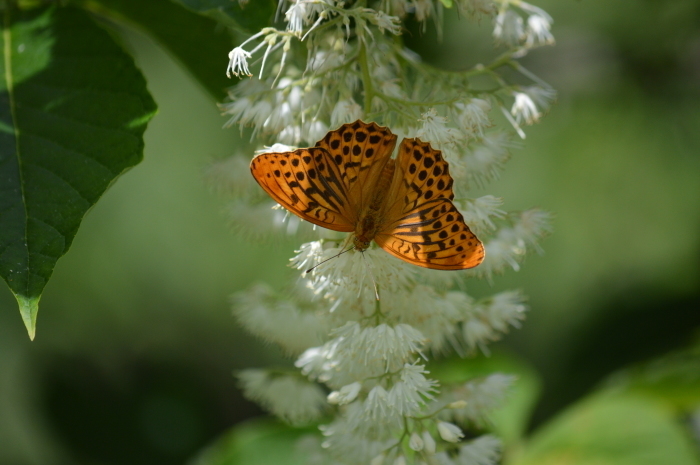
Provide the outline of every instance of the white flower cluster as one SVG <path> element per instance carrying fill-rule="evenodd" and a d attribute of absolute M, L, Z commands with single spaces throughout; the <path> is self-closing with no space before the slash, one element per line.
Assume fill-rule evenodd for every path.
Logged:
<path fill-rule="evenodd" d="M 305 439 L 303 448 L 315 463 L 370 463 L 374 465 L 422 463 L 491 465 L 500 459 L 501 442 L 488 434 L 466 441 L 463 428 L 484 427 L 489 412 L 503 400 L 514 377 L 497 373 L 459 385 L 440 385 L 430 374 L 429 357 L 454 351 L 461 355 L 488 351 L 487 345 L 523 321 L 527 308 L 521 292 L 508 291 L 478 299 L 464 292 L 465 277 L 492 277 L 509 268 L 518 270 L 526 251 L 541 252 L 538 241 L 550 232 L 550 215 L 543 211 L 505 212 L 502 200 L 490 195 L 470 197 L 470 187 L 482 187 L 500 174 L 514 146 L 510 133 L 526 136 L 521 126 L 538 122 L 556 97 L 550 87 L 520 65 L 516 59 L 536 46 L 552 43 L 550 16 L 539 8 L 519 0 L 456 0 L 455 9 L 470 17 L 491 16 L 495 39 L 509 48 L 491 63 L 458 73 L 435 69 L 400 43 L 402 19 L 411 14 L 417 21 L 435 20 L 438 25 L 448 2 L 436 0 L 381 0 L 372 7 L 350 6 L 335 0 L 279 0 L 287 29 L 264 28 L 230 52 L 228 74 L 254 77 L 242 80 L 230 93 L 230 102 L 221 105 L 230 125 L 253 128 L 250 136 L 260 144 L 277 144 L 261 151 L 284 152 L 311 145 L 342 124 L 365 118 L 388 127 L 398 136 L 417 137 L 442 151 L 454 180 L 455 204 L 470 227 L 485 244 L 486 260 L 473 270 L 458 272 L 423 269 L 399 260 L 374 245 L 361 253 L 353 250 L 350 236 L 316 227 L 274 205 L 255 184 L 241 158 L 213 166 L 210 177 L 232 195 L 235 220 L 266 236 L 282 233 L 305 238 L 289 265 L 302 274 L 284 295 L 260 284 L 233 297 L 234 313 L 250 332 L 296 356 L 297 373 L 248 369 L 239 375 L 245 394 L 290 423 L 314 422 L 329 411 L 333 418 L 321 426 L 322 438 Z M 503 65 L 519 71 L 532 85 L 511 84 L 499 71 Z M 473 91 L 473 79 L 493 84 L 487 91 Z M 500 111 L 513 129 L 495 127 Z"/>

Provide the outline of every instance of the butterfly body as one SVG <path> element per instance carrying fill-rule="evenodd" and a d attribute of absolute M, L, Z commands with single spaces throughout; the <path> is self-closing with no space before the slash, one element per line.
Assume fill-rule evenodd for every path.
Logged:
<path fill-rule="evenodd" d="M 388 194 L 395 170 L 394 159 L 388 159 L 374 187 L 371 191 L 373 192 L 371 199 L 365 211 L 361 213 L 355 232 L 353 240 L 353 244 L 358 251 L 366 250 L 379 231 L 379 229 L 383 221 L 382 213 L 382 208 L 386 203 L 385 199 Z"/>
<path fill-rule="evenodd" d="M 263 153 L 251 161 L 251 172 L 259 184 L 280 204 L 301 218 L 332 230 L 353 233 L 353 245 L 357 251 L 365 251 L 373 240 L 388 253 L 415 265 L 434 269 L 455 270 L 471 268 L 482 262 L 484 255 L 483 245 L 470 230 L 453 203 L 452 180 L 447 162 L 443 159 L 441 153 L 418 139 L 407 138 L 402 141 L 396 159 L 391 158 L 397 137 L 388 130 L 373 123 L 367 124 L 359 120 L 329 133 L 313 147 L 284 153 Z"/>

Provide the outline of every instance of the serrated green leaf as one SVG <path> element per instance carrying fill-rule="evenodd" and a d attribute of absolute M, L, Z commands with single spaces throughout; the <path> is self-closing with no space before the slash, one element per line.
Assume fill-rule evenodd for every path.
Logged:
<path fill-rule="evenodd" d="M 277 2 L 272 0 L 249 0 L 245 2 L 234 0 L 172 0 L 181 4 L 192 11 L 206 15 L 228 26 L 249 34 L 255 33 L 264 27 L 271 26 L 277 7 Z"/>
<path fill-rule="evenodd" d="M 517 443 L 522 437 L 525 432 L 532 411 L 539 396 L 541 388 L 541 382 L 534 369 L 514 356 L 503 353 L 498 353 L 489 357 L 481 356 L 471 359 L 452 359 L 431 363 L 429 369 L 432 377 L 440 381 L 441 386 L 464 383 L 474 378 L 484 377 L 496 373 L 500 373 L 516 376 L 516 381 L 508 393 L 503 405 L 492 412 L 489 417 L 492 422 L 492 429 L 504 442 L 507 446 Z"/>
<path fill-rule="evenodd" d="M 70 8 L 45 7 L 22 11 L 7 7 L 3 12 L 2 63 L 0 86 L 0 273 L 16 296 L 30 337 L 34 337 L 39 299 L 57 261 L 69 248 L 84 215 L 91 208 L 117 176 L 141 160 L 143 148 L 142 134 L 156 107 L 146 88 L 145 81 L 130 58 L 82 11 Z"/>
<path fill-rule="evenodd" d="M 319 434 L 317 429 L 299 429 L 286 426 L 268 419 L 255 419 L 236 426 L 224 434 L 192 461 L 190 465 L 301 465 L 307 463 L 301 452 L 296 446 L 297 441 L 305 434 Z"/>
<path fill-rule="evenodd" d="M 233 84 L 225 75 L 229 52 L 233 47 L 233 40 L 226 28 L 221 28 L 218 22 L 193 12 L 170 0 L 150 0 L 146 2 L 139 0 L 75 0 L 75 4 L 79 5 L 96 14 L 112 19 L 117 19 L 131 24 L 142 30 L 163 46 L 204 86 L 214 99 L 221 100 L 225 95 L 225 89 Z"/>
<path fill-rule="evenodd" d="M 575 405 L 553 420 L 534 435 L 517 459 L 506 461 L 508 465 L 698 465 L 698 458 L 688 434 L 666 406 L 650 398 L 640 396 L 599 394 Z"/>

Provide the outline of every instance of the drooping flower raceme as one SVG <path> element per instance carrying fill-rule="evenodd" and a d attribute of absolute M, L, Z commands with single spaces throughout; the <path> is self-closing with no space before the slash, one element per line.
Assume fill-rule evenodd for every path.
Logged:
<path fill-rule="evenodd" d="M 301 447 L 323 463 L 407 464 L 412 463 L 496 464 L 503 446 L 495 436 L 466 434 L 470 429 L 487 426 L 489 413 L 503 401 L 515 377 L 497 373 L 456 385 L 440 383 L 430 375 L 432 356 L 453 351 L 462 356 L 488 351 L 488 344 L 523 322 L 527 308 L 523 293 L 511 290 L 477 299 L 464 292 L 466 278 L 492 278 L 508 269 L 518 270 L 527 251 L 541 251 L 538 241 L 550 231 L 550 214 L 538 209 L 505 212 L 502 200 L 489 194 L 473 198 L 470 188 L 483 187 L 500 174 L 515 144 L 510 135 L 525 137 L 524 126 L 538 122 L 554 99 L 554 90 L 516 61 L 533 48 L 553 43 L 552 19 L 544 10 L 520 0 L 456 0 L 455 9 L 468 18 L 491 18 L 495 43 L 507 49 L 491 62 L 463 72 L 445 72 L 423 62 L 417 54 L 401 45 L 402 20 L 411 15 L 420 22 L 434 21 L 440 29 L 446 3 L 436 0 L 382 0 L 372 4 L 321 0 L 280 0 L 279 8 L 287 29 L 266 28 L 250 37 L 229 53 L 228 74 L 243 78 L 230 92 L 230 101 L 221 105 L 230 126 L 253 127 L 251 135 L 262 151 L 283 152 L 311 145 L 339 125 L 361 119 L 387 126 L 400 137 L 418 137 L 443 153 L 454 179 L 454 203 L 485 246 L 486 257 L 482 265 L 464 272 L 429 270 L 410 265 L 373 246 L 363 252 L 348 251 L 349 235 L 315 227 L 277 206 L 249 177 L 244 153 L 211 168 L 211 178 L 233 196 L 232 212 L 236 226 L 263 240 L 276 235 L 295 235 L 301 243 L 289 262 L 296 275 L 286 290 L 277 292 L 262 283 L 233 297 L 235 315 L 252 333 L 279 346 L 296 359 L 294 370 L 244 370 L 239 377 L 244 393 L 284 420 L 295 424 L 325 420 L 317 437 L 304 439 Z M 505 66 L 521 74 L 516 84 L 510 74 L 500 73 Z"/>

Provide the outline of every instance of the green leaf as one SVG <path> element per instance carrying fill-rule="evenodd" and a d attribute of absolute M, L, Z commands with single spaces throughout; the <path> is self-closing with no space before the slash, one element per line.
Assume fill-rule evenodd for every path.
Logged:
<path fill-rule="evenodd" d="M 668 403 L 674 409 L 680 413 L 688 412 L 697 408 L 700 402 L 700 342 L 693 347 L 668 354 L 648 362 L 641 363 L 620 371 L 611 376 L 606 383 L 606 388 L 651 396 Z"/>
<path fill-rule="evenodd" d="M 236 426 L 224 434 L 213 444 L 205 449 L 195 460 L 191 461 L 192 465 L 300 465 L 308 463 L 301 451 L 297 449 L 296 444 L 300 437 L 307 434 L 319 435 L 318 429 L 295 429 L 267 419 L 255 419 Z"/>
<path fill-rule="evenodd" d="M 141 0 L 76 0 L 75 3 L 94 13 L 110 19 L 116 19 L 130 24 L 142 30 L 170 52 L 206 89 L 216 101 L 225 98 L 225 89 L 237 83 L 226 78 L 226 67 L 228 60 L 228 53 L 233 47 L 233 40 L 229 32 L 214 20 L 189 11 L 171 0 L 149 0 L 145 2 Z"/>
<path fill-rule="evenodd" d="M 482 356 L 472 359 L 450 359 L 429 364 L 431 376 L 439 380 L 442 386 L 453 384 L 462 384 L 474 378 L 484 377 L 497 372 L 516 376 L 516 382 L 511 388 L 502 406 L 491 413 L 490 418 L 492 422 L 493 430 L 504 442 L 507 446 L 517 443 L 524 434 L 532 411 L 539 396 L 541 388 L 541 382 L 534 369 L 521 360 L 511 355 L 503 353 L 498 353 L 488 357 Z"/>
<path fill-rule="evenodd" d="M 575 405 L 538 431 L 517 459 L 506 461 L 510 465 L 698 465 L 698 457 L 688 434 L 666 406 L 650 398 L 626 394 L 622 395 L 599 394 Z"/>
<path fill-rule="evenodd" d="M 451 8 L 453 5 L 453 1 L 451 0 L 440 0 L 441 3 L 447 8 Z"/>
<path fill-rule="evenodd" d="M 206 15 L 220 22 L 241 32 L 252 34 L 257 32 L 262 28 L 271 26 L 273 21 L 277 6 L 277 2 L 272 0 L 250 0 L 243 2 L 236 0 L 174 0 L 192 11 Z"/>
<path fill-rule="evenodd" d="M 76 9 L 51 7 L 22 11 L 7 7 L 3 12 L 2 62 L 0 93 L 0 273 L 16 297 L 30 338 L 34 338 L 39 299 L 57 261 L 69 248 L 84 215 L 119 175 L 142 160 L 143 132 L 156 107 L 133 60 L 118 47 L 107 33 L 93 23 L 86 14 Z"/>

